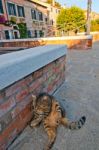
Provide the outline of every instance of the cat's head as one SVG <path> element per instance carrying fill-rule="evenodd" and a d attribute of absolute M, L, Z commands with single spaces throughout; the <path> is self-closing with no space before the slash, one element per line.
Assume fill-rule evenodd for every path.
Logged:
<path fill-rule="evenodd" d="M 32 95 L 32 101 L 33 99 L 32 105 L 35 111 L 38 112 L 38 111 L 42 113 L 42 112 L 46 112 L 50 111 L 52 103 L 52 97 L 46 93 L 42 93 L 37 96 L 35 95 Z"/>

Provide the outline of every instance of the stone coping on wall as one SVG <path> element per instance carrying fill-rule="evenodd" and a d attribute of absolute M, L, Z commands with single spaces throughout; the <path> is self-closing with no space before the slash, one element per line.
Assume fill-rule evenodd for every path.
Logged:
<path fill-rule="evenodd" d="M 84 35 L 82 36 L 68 36 L 56 37 L 42 38 L 42 40 L 75 40 L 80 39 L 78 40 L 83 39 L 92 39 L 92 35 L 85 35 L 87 36 Z"/>
<path fill-rule="evenodd" d="M 21 39 L 16 39 L 4 40 L 0 40 L 1 44 L 3 42 L 16 42 L 29 41 L 44 41 L 48 40 L 46 41 L 51 40 L 71 40 L 84 39 L 92 39 L 92 35 L 82 35 L 78 36 L 67 36 L 57 37 L 53 37 L 39 38 L 35 38 Z"/>
<path fill-rule="evenodd" d="M 14 53 L 5 54 L 0 56 L 0 90 L 1 90 L 8 86 L 25 77 L 35 71 L 46 65 L 59 58 L 67 54 L 67 52 L 66 45 L 48 45 L 44 46 L 41 46 L 27 49 L 23 51 L 13 52 Z"/>

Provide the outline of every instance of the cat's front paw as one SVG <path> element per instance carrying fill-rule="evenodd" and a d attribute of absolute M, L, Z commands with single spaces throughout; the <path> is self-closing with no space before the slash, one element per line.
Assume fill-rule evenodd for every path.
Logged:
<path fill-rule="evenodd" d="M 30 123 L 30 127 L 32 128 L 36 127 L 37 124 L 33 121 Z"/>

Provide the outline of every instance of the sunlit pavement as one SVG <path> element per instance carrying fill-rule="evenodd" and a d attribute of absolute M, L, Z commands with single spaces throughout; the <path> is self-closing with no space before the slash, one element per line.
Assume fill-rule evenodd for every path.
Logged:
<path fill-rule="evenodd" d="M 80 51 L 76 50 L 72 51 L 68 51 L 67 62 L 66 80 L 65 82 L 55 94 L 55 96 L 58 100 L 62 102 L 66 110 L 68 118 L 71 120 L 79 119 L 78 118 L 83 115 L 86 115 L 87 119 L 85 126 L 83 126 L 83 128 L 79 130 L 70 131 L 69 129 L 65 129 L 64 127 L 60 126 L 58 130 L 57 135 L 56 141 L 52 149 L 53 150 L 99 150 L 99 42 L 96 42 L 93 46 L 92 50 L 86 50 Z M 43 150 L 44 145 L 47 143 L 47 136 L 42 126 L 41 124 L 41 126 L 34 129 L 31 129 L 28 125 L 25 129 L 15 141 L 9 148 L 9 150 Z"/>

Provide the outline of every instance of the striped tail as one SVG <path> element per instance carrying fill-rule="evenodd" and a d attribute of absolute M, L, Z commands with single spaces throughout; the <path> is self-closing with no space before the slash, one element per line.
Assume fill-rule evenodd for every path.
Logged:
<path fill-rule="evenodd" d="M 70 122 L 65 118 L 62 118 L 61 123 L 66 127 L 72 130 L 76 129 L 80 129 L 85 123 L 86 121 L 86 117 L 84 116 L 82 116 L 78 121 Z"/>

